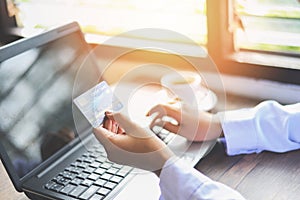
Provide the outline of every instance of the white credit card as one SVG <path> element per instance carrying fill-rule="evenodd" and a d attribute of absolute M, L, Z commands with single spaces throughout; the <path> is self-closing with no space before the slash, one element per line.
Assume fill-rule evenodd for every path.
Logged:
<path fill-rule="evenodd" d="M 105 114 L 104 116 L 105 111 L 111 111 L 116 112 L 120 110 L 123 106 L 122 104 L 113 93 L 113 92 L 109 86 L 105 81 L 103 81 L 74 99 L 73 101 L 75 104 L 90 123 L 90 124 L 95 128 L 101 125 L 103 121 Z"/>

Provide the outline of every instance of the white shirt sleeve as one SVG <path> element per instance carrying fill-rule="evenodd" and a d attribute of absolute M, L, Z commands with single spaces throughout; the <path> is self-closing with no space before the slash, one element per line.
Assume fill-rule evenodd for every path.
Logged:
<path fill-rule="evenodd" d="M 226 150 L 228 155 L 232 155 L 252 153 L 258 153 L 265 150 L 276 152 L 284 152 L 300 148 L 300 103 L 291 105 L 283 106 L 274 101 L 266 101 L 253 108 L 243 109 L 232 111 L 228 111 L 221 113 L 219 113 L 226 143 Z"/>
<path fill-rule="evenodd" d="M 172 200 L 176 199 L 181 200 L 197 200 L 199 199 L 204 200 L 208 199 L 212 200 L 217 199 L 215 200 L 223 199 L 221 200 L 232 199 L 244 199 L 238 192 L 221 183 L 213 181 L 192 167 L 187 165 L 183 162 L 173 157 L 166 162 L 161 172 L 160 177 L 160 181 L 161 195 L 160 200 Z"/>

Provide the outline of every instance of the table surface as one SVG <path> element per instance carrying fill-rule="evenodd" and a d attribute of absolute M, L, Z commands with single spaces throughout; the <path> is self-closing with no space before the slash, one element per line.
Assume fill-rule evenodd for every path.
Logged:
<path fill-rule="evenodd" d="M 291 200 L 295 199 L 299 199 L 300 193 L 300 150 L 281 154 L 269 152 L 263 152 L 259 154 L 241 155 L 231 157 L 226 155 L 223 144 L 218 142 L 209 154 L 198 163 L 195 168 L 214 180 L 219 181 L 237 190 L 247 199 L 253 200 L 260 199 L 268 200 L 269 199 L 287 199 Z M 22 193 L 16 192 L 1 162 L 0 164 L 0 198 L 19 200 L 23 200 L 28 198 Z M 227 96 L 227 110 L 245 107 L 250 107 L 255 105 L 260 101 L 251 99 L 232 96 Z"/>

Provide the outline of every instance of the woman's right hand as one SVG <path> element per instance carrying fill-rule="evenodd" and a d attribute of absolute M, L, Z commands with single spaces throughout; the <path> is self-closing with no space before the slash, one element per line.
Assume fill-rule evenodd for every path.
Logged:
<path fill-rule="evenodd" d="M 201 141 L 212 140 L 218 138 L 222 133 L 222 129 L 220 121 L 218 117 L 214 114 L 209 113 L 204 111 L 198 110 L 193 109 L 187 105 L 184 105 L 180 108 L 173 106 L 170 104 L 159 104 L 150 109 L 147 115 L 156 115 L 150 124 L 150 128 L 153 128 L 154 126 L 158 126 L 168 130 L 171 132 L 178 134 L 186 138 L 191 141 Z M 169 120 L 170 116 L 174 120 L 172 121 Z M 175 119 L 176 123 L 172 122 L 174 121 Z"/>

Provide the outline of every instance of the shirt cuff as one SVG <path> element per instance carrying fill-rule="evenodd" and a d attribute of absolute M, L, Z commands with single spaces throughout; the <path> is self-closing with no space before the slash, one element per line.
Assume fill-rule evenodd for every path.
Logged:
<path fill-rule="evenodd" d="M 255 108 L 251 108 L 247 109 L 241 109 L 239 110 L 222 112 L 218 113 L 223 131 L 225 139 L 226 151 L 228 155 L 247 154 L 256 152 L 257 153 L 261 152 L 257 148 L 258 144 L 256 132 L 255 121 L 255 112 L 256 114 Z"/>
<path fill-rule="evenodd" d="M 188 165 L 178 158 L 173 156 L 172 158 L 168 159 L 163 168 L 160 175 L 160 183 L 159 183 L 161 190 L 161 194 L 165 200 L 174 199 L 187 199 L 191 198 L 194 192 L 204 183 L 211 180 L 210 179 L 194 169 L 194 168 Z M 194 181 L 197 179 L 199 181 Z"/>

